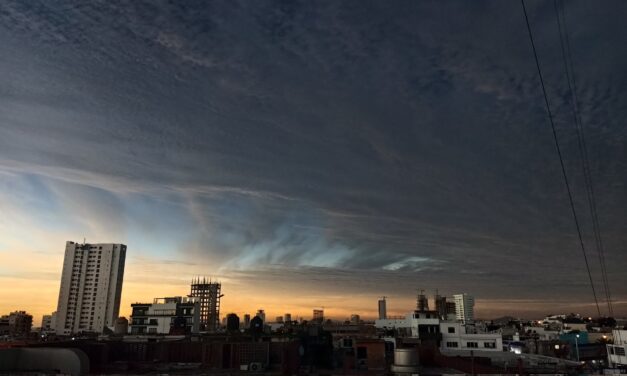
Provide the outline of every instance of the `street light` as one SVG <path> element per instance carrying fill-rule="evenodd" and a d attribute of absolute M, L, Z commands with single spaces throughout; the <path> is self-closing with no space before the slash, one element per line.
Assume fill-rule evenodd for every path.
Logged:
<path fill-rule="evenodd" d="M 577 362 L 580 362 L 580 358 L 579 353 L 578 344 L 579 334 L 576 334 L 576 339 L 575 337 L 576 343 L 576 348 Z"/>

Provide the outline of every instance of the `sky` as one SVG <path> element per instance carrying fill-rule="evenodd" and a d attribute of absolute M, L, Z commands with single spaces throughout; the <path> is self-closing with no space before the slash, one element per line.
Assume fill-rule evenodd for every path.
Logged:
<path fill-rule="evenodd" d="M 10 1 L 0 2 L 0 311 L 28 310 L 39 323 L 41 315 L 56 309 L 65 240 L 126 244 L 128 248 L 121 313 L 128 316 L 131 302 L 150 301 L 155 297 L 189 294 L 190 279 L 203 274 L 223 283 L 222 312 L 252 313 L 262 307 L 270 318 L 287 312 L 309 318 L 313 308 L 324 307 L 327 316 L 343 319 L 353 313 L 374 318 L 379 296 L 388 296 L 389 313 L 402 314 L 414 308 L 417 289 L 448 295 L 465 292 L 477 297 L 476 317 L 508 316 L 530 317 L 559 312 L 595 313 L 594 304 L 564 185 L 520 3 L 496 1 L 258 1 L 114 2 Z M 627 95 L 627 31 L 624 27 L 625 2 L 596 3 L 572 0 L 565 7 L 584 133 L 587 143 L 611 290 L 618 315 L 627 315 L 627 230 Z M 569 94 L 561 56 L 555 10 L 552 1 L 526 1 L 552 111 L 599 296 L 603 296 Z"/>

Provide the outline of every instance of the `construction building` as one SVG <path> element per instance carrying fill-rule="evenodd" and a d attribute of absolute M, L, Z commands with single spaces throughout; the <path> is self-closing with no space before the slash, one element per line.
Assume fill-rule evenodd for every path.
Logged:
<path fill-rule="evenodd" d="M 220 323 L 220 298 L 224 296 L 221 293 L 221 283 L 209 280 L 205 277 L 192 279 L 190 297 L 197 297 L 200 305 L 200 331 L 216 332 Z"/>
<path fill-rule="evenodd" d="M 429 307 L 428 300 L 427 296 L 424 294 L 424 290 L 420 290 L 420 291 L 417 296 L 416 306 L 416 310 L 419 312 L 424 312 L 429 311 Z"/>

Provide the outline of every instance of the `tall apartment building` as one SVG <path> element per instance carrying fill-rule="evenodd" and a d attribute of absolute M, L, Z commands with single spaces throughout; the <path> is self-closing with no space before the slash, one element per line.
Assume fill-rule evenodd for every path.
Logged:
<path fill-rule="evenodd" d="M 119 312 L 126 253 L 126 245 L 120 244 L 80 244 L 68 240 L 66 245 L 61 284 L 57 308 L 56 327 L 56 335 L 67 335 L 85 331 L 102 333 L 105 326 L 113 328 Z"/>
<path fill-rule="evenodd" d="M 378 302 L 378 317 L 381 321 L 382 320 L 387 318 L 386 297 L 382 297 Z"/>
<path fill-rule="evenodd" d="M 464 323 L 472 323 L 474 320 L 474 297 L 470 295 L 463 293 L 465 294 L 459 294 L 453 295 L 454 300 L 455 304 L 456 314 L 456 319 Z"/>

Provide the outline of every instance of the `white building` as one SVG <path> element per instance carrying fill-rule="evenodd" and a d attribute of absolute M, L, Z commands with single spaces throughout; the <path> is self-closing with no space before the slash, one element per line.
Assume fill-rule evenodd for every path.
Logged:
<path fill-rule="evenodd" d="M 409 314 L 404 317 L 393 318 L 389 318 L 385 320 L 375 320 L 375 327 L 382 329 L 395 329 L 405 331 L 411 337 L 427 339 L 439 338 L 441 351 L 477 350 L 480 351 L 503 351 L 502 335 L 498 333 L 472 333 L 467 331 L 466 325 L 460 322 L 452 321 L 440 321 L 438 312 L 432 311 L 414 312 Z"/>
<path fill-rule="evenodd" d="M 198 297 L 183 297 L 177 296 L 175 297 L 155 298 L 152 303 L 131 303 L 132 311 L 130 325 L 130 332 L 135 335 L 144 334 L 172 334 L 181 335 L 185 334 L 198 333 L 200 328 L 200 302 Z"/>
<path fill-rule="evenodd" d="M 81 244 L 69 241 L 66 245 L 60 290 L 57 309 L 56 324 L 56 334 L 65 335 L 86 331 L 102 333 L 105 326 L 112 328 L 119 313 L 123 277 L 126 251 L 126 245 L 120 244 Z"/>
<path fill-rule="evenodd" d="M 437 312 L 433 311 L 420 312 L 416 311 L 406 315 L 405 317 L 389 317 L 386 319 L 379 319 L 375 320 L 375 327 L 382 329 L 394 329 L 406 331 L 408 336 L 419 338 L 421 333 L 425 333 L 435 334 L 439 329 L 439 325 L 440 321 Z"/>
<path fill-rule="evenodd" d="M 622 368 L 627 367 L 627 330 L 612 330 L 614 344 L 610 344 L 606 345 L 607 347 L 608 361 L 610 368 Z"/>
<path fill-rule="evenodd" d="M 470 295 L 463 293 L 465 294 L 459 294 L 453 295 L 456 311 L 456 319 L 464 323 L 472 323 L 474 320 L 474 297 Z"/>
<path fill-rule="evenodd" d="M 502 335 L 495 333 L 467 333 L 466 326 L 459 322 L 440 322 L 440 328 L 441 336 L 442 336 L 440 348 L 442 352 L 449 351 L 467 350 L 488 351 L 503 351 Z"/>

